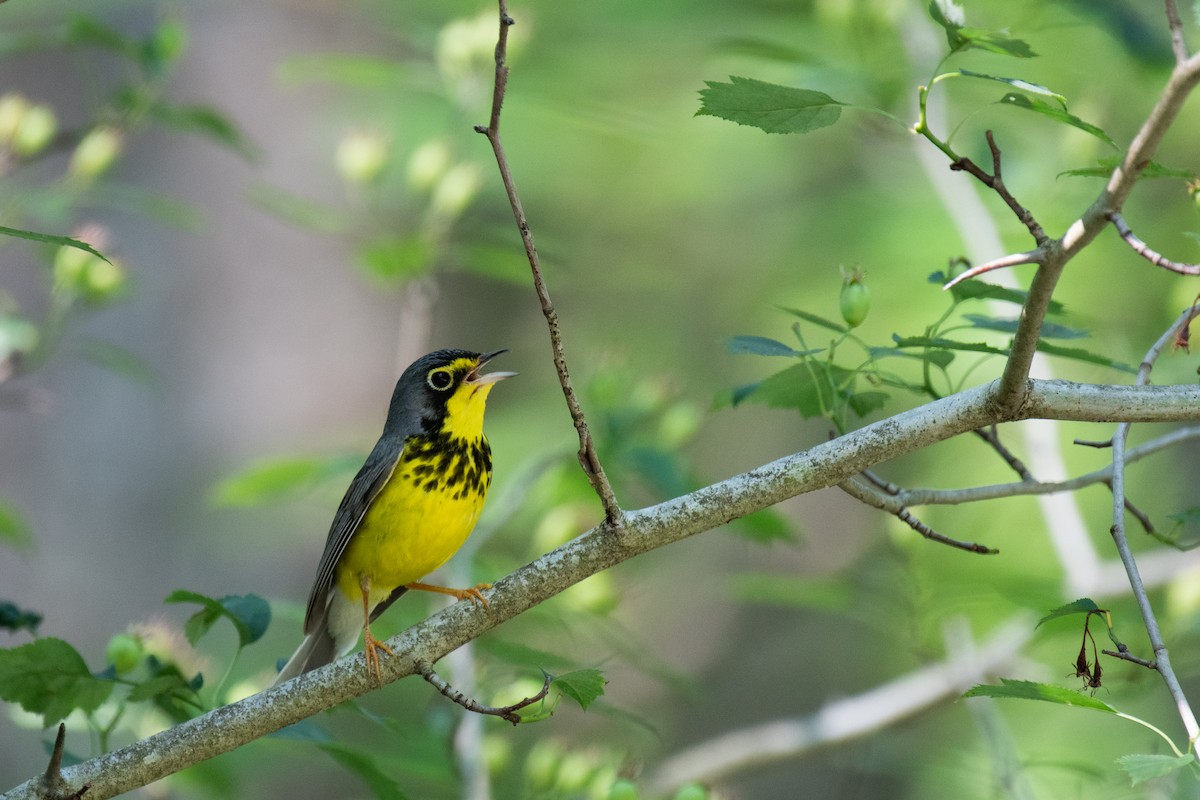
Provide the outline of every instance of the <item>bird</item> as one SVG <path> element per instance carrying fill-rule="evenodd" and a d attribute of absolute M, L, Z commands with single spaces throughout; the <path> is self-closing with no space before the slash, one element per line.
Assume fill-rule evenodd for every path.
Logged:
<path fill-rule="evenodd" d="M 274 686 L 342 657 L 354 649 L 362 631 L 366 669 L 377 685 L 382 685 L 380 650 L 394 656 L 392 649 L 372 635 L 369 625 L 407 590 L 431 591 L 488 605 L 480 590 L 491 588 L 486 582 L 465 590 L 420 583 L 421 579 L 445 563 L 464 543 L 478 520 L 492 476 L 491 448 L 482 430 L 486 401 L 495 384 L 516 374 L 512 372 L 481 373 L 483 366 L 507 350 L 483 353 L 443 348 L 417 359 L 400 376 L 393 392 L 382 434 L 349 486 L 335 514 L 309 595 L 304 625 L 305 639 L 277 676 Z"/>

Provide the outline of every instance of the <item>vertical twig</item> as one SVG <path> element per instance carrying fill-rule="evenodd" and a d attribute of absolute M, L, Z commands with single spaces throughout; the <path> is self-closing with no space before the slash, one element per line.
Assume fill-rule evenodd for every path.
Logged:
<path fill-rule="evenodd" d="M 607 521 L 615 525 L 621 520 L 622 513 L 600 461 L 583 412 L 571 382 L 564 352 L 558 318 L 544 281 L 532 233 L 526 218 L 509 168 L 500 137 L 501 112 L 508 81 L 508 69 L 506 58 L 509 29 L 515 22 L 508 13 L 506 0 L 499 0 L 499 33 L 495 53 L 495 77 L 492 106 L 488 126 L 475 126 L 476 131 L 486 136 L 491 144 L 531 269 L 534 284 L 542 310 L 548 325 L 554 364 L 580 443 L 578 457 L 588 479 L 603 504 Z"/>
<path fill-rule="evenodd" d="M 1129 580 L 1130 585 L 1143 619 L 1154 654 L 1154 661 L 1176 706 L 1190 741 L 1200 739 L 1200 726 L 1171 665 L 1167 648 L 1126 536 L 1124 477 L 1126 443 L 1131 423 L 1120 423 L 1112 440 L 1113 464 L 1111 487 L 1113 498 L 1113 524 L 1110 531 Z M 1188 308 L 1163 334 L 1148 351 L 1139 369 L 1136 385 L 1148 385 L 1151 370 L 1160 353 L 1175 340 L 1179 330 L 1192 322 L 1195 308 Z"/>
<path fill-rule="evenodd" d="M 1177 63 L 1181 64 L 1187 60 L 1189 56 L 1188 47 L 1184 36 L 1182 20 L 1175 0 L 1165 0 L 1165 7 L 1168 24 L 1170 30 L 1173 50 Z"/>

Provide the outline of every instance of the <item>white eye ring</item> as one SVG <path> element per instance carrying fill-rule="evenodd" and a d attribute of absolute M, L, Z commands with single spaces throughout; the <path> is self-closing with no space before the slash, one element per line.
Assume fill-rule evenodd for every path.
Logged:
<path fill-rule="evenodd" d="M 445 368 L 440 368 L 431 371 L 427 377 L 427 384 L 433 389 L 437 391 L 444 391 L 450 388 L 453 383 L 453 378 L 450 371 Z"/>

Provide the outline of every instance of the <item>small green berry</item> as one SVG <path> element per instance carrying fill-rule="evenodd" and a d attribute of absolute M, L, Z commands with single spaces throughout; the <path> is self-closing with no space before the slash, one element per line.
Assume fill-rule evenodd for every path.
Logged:
<path fill-rule="evenodd" d="M 122 632 L 111 637 L 108 643 L 106 653 L 108 663 L 113 666 L 117 674 L 125 674 L 136 668 L 141 662 L 145 654 L 140 638 L 134 635 Z"/>
<path fill-rule="evenodd" d="M 870 308 L 870 293 L 863 281 L 863 274 L 857 269 L 845 277 L 840 295 L 840 309 L 843 320 L 852 328 L 858 327 L 865 320 Z"/>

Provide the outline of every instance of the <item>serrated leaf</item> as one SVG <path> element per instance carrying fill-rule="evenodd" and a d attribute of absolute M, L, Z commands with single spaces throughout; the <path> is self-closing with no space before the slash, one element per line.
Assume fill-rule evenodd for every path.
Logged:
<path fill-rule="evenodd" d="M 902 337 L 893 333 L 893 339 L 897 347 L 908 348 L 930 348 L 971 352 L 979 352 L 1000 355 L 1008 355 L 1008 350 L 1002 349 L 980 342 L 962 342 L 941 337 L 916 336 L 910 337 Z"/>
<path fill-rule="evenodd" d="M 139 702 L 158 698 L 164 695 L 179 693 L 191 693 L 192 689 L 188 682 L 179 674 L 175 672 L 152 677 L 138 684 L 131 689 L 127 698 L 129 702 Z"/>
<path fill-rule="evenodd" d="M 1081 130 L 1103 141 L 1115 149 L 1119 148 L 1115 141 L 1103 130 L 1071 114 L 1064 109 L 1036 97 L 1031 97 L 1022 94 L 1008 93 L 997 102 L 1034 112 Z"/>
<path fill-rule="evenodd" d="M 853 380 L 854 373 L 843 368 L 821 362 L 810 361 L 806 363 L 794 365 L 761 381 L 744 399 L 763 403 L 769 407 L 795 409 L 805 418 L 816 418 L 826 415 L 833 407 L 847 384 Z"/>
<path fill-rule="evenodd" d="M 600 696 L 604 694 L 605 679 L 599 670 L 591 669 L 580 669 L 554 678 L 551 685 L 576 702 L 585 710 Z"/>
<path fill-rule="evenodd" d="M 700 91 L 702 102 L 697 114 L 715 116 L 739 124 L 758 128 L 768 133 L 807 133 L 833 124 L 838 120 L 843 104 L 823 92 L 782 86 L 752 79 L 730 76 L 730 83 L 706 82 L 707 88 Z"/>
<path fill-rule="evenodd" d="M 226 596 L 220 599 L 215 599 L 199 593 L 187 590 L 176 590 L 165 598 L 165 603 L 195 603 L 202 606 L 202 610 L 190 617 L 185 625 L 185 634 L 189 642 L 194 646 L 220 618 L 227 618 L 237 630 L 240 646 L 244 647 L 258 640 L 265 632 L 270 622 L 270 607 L 261 597 L 251 594 Z"/>
<path fill-rule="evenodd" d="M 1092 696 L 1078 691 L 1054 685 L 1018 680 L 1001 679 L 1001 685 L 977 685 L 965 693 L 962 697 L 991 697 L 1001 699 L 1019 699 L 1034 700 L 1070 706 L 1075 706 L 1116 714 L 1116 709 Z"/>
<path fill-rule="evenodd" d="M 984 315 L 974 314 L 965 314 L 963 318 L 971 323 L 972 327 L 1012 334 L 1016 332 L 1019 323 L 1019 319 L 998 319 Z M 1090 336 L 1090 332 L 1051 322 L 1043 322 L 1040 333 L 1042 337 L 1066 339 L 1086 338 Z"/>
<path fill-rule="evenodd" d="M 0 650 L 0 697 L 7 701 L 18 703 L 28 712 L 41 714 L 46 728 L 78 709 L 88 713 L 96 710 L 110 696 L 114 683 L 93 677 L 79 653 L 67 642 L 54 638 L 43 638 L 19 647 Z"/>
<path fill-rule="evenodd" d="M 881 347 L 876 346 L 868 348 L 872 358 L 877 359 L 898 357 L 926 361 L 944 370 L 956 357 L 953 352 L 945 350 L 925 350 L 912 352 L 889 347 Z"/>
<path fill-rule="evenodd" d="M 1196 761 L 1195 756 L 1191 754 L 1186 754 L 1179 756 L 1160 754 L 1129 754 L 1115 759 L 1118 766 L 1130 777 L 1131 785 L 1135 786 L 1148 780 L 1164 776 L 1179 769 L 1194 765 Z"/>
<path fill-rule="evenodd" d="M 1035 627 L 1039 627 L 1044 623 L 1060 617 L 1090 612 L 1099 610 L 1099 607 L 1089 598 L 1081 598 L 1066 604 L 1058 607 L 1052 610 L 1046 615 L 1040 619 Z"/>
<path fill-rule="evenodd" d="M 1048 354 L 1107 367 L 1134 375 L 1137 369 L 1131 366 L 1102 355 L 1078 348 L 1070 348 L 1052 344 L 1039 339 L 1037 350 Z"/>
<path fill-rule="evenodd" d="M 40 613 L 22 609 L 11 602 L 5 601 L 0 601 L 0 628 L 14 633 L 24 629 L 36 634 L 36 630 L 43 618 Z"/>
<path fill-rule="evenodd" d="M 882 408 L 890 398 L 889 394 L 879 391 L 867 391 L 851 393 L 846 401 L 857 416 L 863 417 Z"/>
<path fill-rule="evenodd" d="M 73 247 L 84 251 L 100 258 L 106 262 L 112 263 L 104 255 L 87 243 L 68 236 L 62 236 L 0 226 L 0 235 L 4 235 L 43 243 Z"/>
<path fill-rule="evenodd" d="M 748 354 L 764 356 L 773 356 L 794 357 L 802 354 L 793 348 L 779 341 L 766 337 L 749 335 L 732 336 L 726 343 L 726 350 L 732 354 Z M 814 353 L 819 351 L 808 351 L 804 354 Z"/>
<path fill-rule="evenodd" d="M 341 766 L 361 779 L 370 790 L 373 796 L 379 800 L 407 800 L 407 796 L 391 776 L 367 752 L 335 742 L 318 742 L 317 746 L 331 757 Z"/>
<path fill-rule="evenodd" d="M 1051 98 L 1058 101 L 1065 110 L 1067 101 L 1064 96 L 1046 87 L 1020 79 L 974 72 L 966 69 L 960 69 L 946 75 L 954 75 L 1003 83 L 1025 92 L 1031 93 Z"/>
<path fill-rule="evenodd" d="M 966 27 L 962 8 L 949 0 L 932 0 L 929 6 L 929 14 L 934 21 L 944 29 L 949 47 L 953 51 L 972 48 L 1022 58 L 1030 58 L 1036 55 L 1025 41 L 1013 38 L 1002 32 Z"/>
<path fill-rule="evenodd" d="M 1097 166 L 1069 170 L 1059 173 L 1057 177 L 1068 176 L 1076 176 L 1108 178 L 1116 168 L 1122 163 L 1123 157 L 1118 155 L 1098 159 Z M 1138 174 L 1139 179 L 1144 178 L 1175 178 L 1187 180 L 1196 180 L 1197 174 L 1190 170 L 1167 167 L 1151 160 Z"/>
<path fill-rule="evenodd" d="M 973 299 L 996 300 L 1023 305 L 1028 297 L 1026 292 L 996 285 L 977 280 L 969 280 L 955 285 L 949 290 L 957 301 L 963 301 Z M 1051 300 L 1047 307 L 1047 314 L 1062 315 L 1066 309 L 1060 301 Z M 946 283 L 951 279 L 942 271 L 938 271 L 931 274 L 928 279 L 930 283 L 941 285 Z"/>
<path fill-rule="evenodd" d="M 779 306 L 779 309 L 806 321 L 836 332 L 841 333 L 847 332 L 850 329 L 842 323 L 836 322 L 800 309 Z"/>

